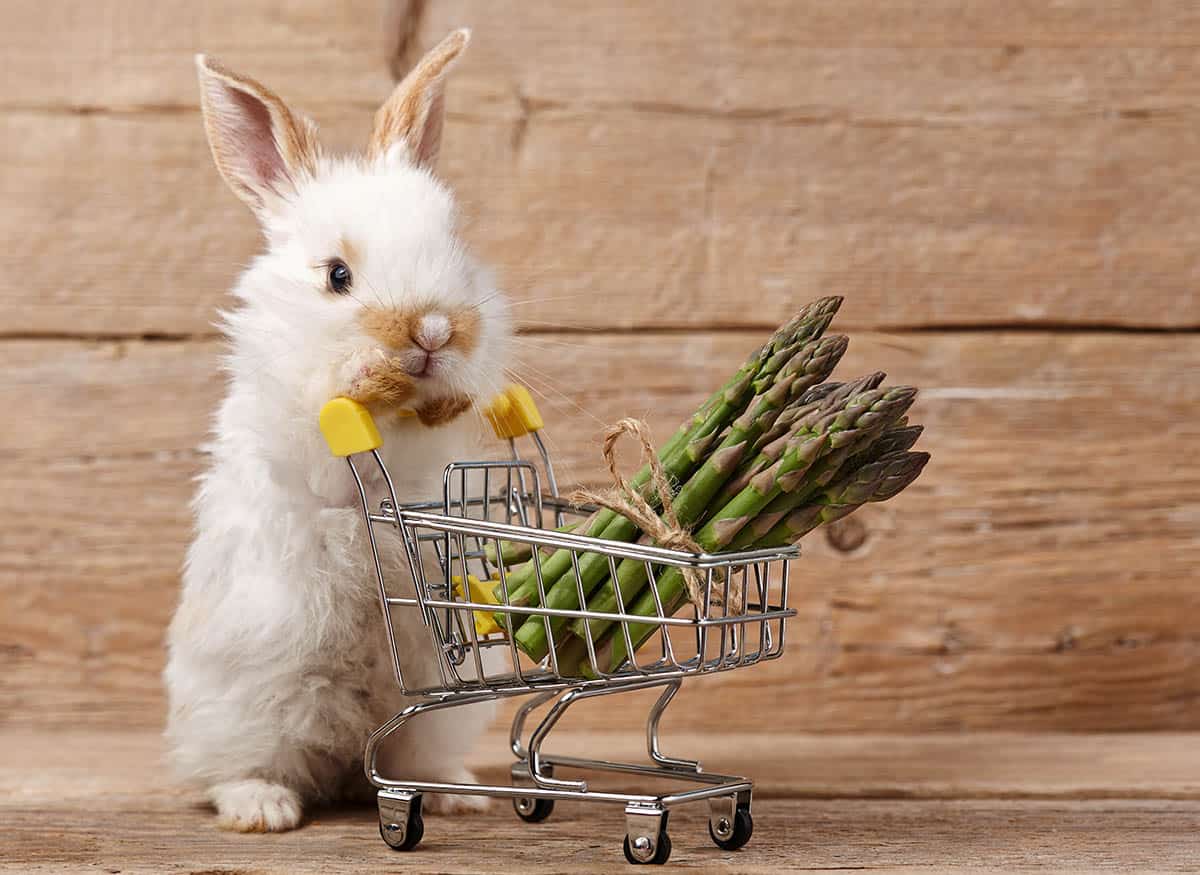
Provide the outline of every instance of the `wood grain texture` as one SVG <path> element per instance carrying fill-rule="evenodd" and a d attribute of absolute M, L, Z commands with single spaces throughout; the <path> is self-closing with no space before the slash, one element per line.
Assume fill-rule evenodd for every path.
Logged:
<path fill-rule="evenodd" d="M 753 873 L 823 870 L 974 872 L 982 868 L 1009 871 L 1192 871 L 1200 846 L 1194 827 L 1200 812 L 1195 735 L 1012 736 L 983 734 L 957 737 L 773 737 L 734 760 L 759 777 L 790 775 L 799 783 L 827 781 L 828 797 L 804 799 L 755 795 L 755 835 L 749 846 L 734 854 L 719 852 L 707 840 L 703 807 L 681 807 L 670 817 L 674 868 Z M 622 825 L 618 809 L 559 803 L 551 820 L 536 827 L 520 823 L 505 804 L 496 803 L 488 814 L 471 818 L 469 830 L 454 818 L 427 816 L 425 840 L 413 855 L 397 859 L 379 840 L 374 809 L 320 810 L 302 830 L 279 836 L 240 836 L 219 832 L 195 798 L 164 784 L 157 736 L 131 733 L 45 733 L 34 736 L 0 732 L 0 871 L 27 872 L 252 872 L 257 873 L 354 872 L 402 865 L 427 871 L 568 872 L 628 872 L 619 850 Z M 949 778 L 951 787 L 969 786 L 981 776 L 1008 790 L 986 799 L 952 794 L 939 799 L 923 798 L 931 775 Z M 622 755 L 637 745 L 638 738 L 586 735 L 574 737 L 587 751 Z M 1104 785 L 1112 798 L 1088 798 L 1076 788 Z M 856 798 L 862 786 L 889 788 L 876 798 Z M 93 751 L 94 760 L 63 759 L 62 751 Z M 484 771 L 504 778 L 498 757 Z M 1189 796 L 1177 796 L 1177 788 L 1190 779 Z M 498 737 L 489 739 L 496 753 L 505 747 Z M 737 746 L 744 739 L 718 737 Z"/>
<path fill-rule="evenodd" d="M 806 544 L 787 659 L 689 688 L 672 717 L 697 733 L 761 727 L 766 715 L 789 729 L 876 731 L 978 728 L 1197 729 L 1200 712 L 1197 564 L 1200 559 L 1200 470 L 1197 459 L 1200 167 L 1194 108 L 1200 96 L 1200 12 L 1168 0 L 1089 2 L 682 0 L 648 4 L 571 0 L 551 5 L 488 0 L 218 3 L 50 1 L 7 10 L 0 38 L 0 404 L 19 413 L 0 434 L 0 724 L 17 727 L 158 725 L 161 640 L 190 523 L 186 504 L 210 410 L 220 390 L 212 322 L 233 278 L 259 247 L 253 221 L 213 170 L 198 116 L 191 52 L 210 51 L 313 113 L 336 148 L 362 143 L 372 110 L 416 57 L 453 26 L 474 26 L 474 43 L 452 80 L 442 173 L 462 194 L 467 234 L 518 300 L 523 372 L 542 393 L 564 481 L 597 479 L 600 426 L 625 414 L 647 415 L 660 439 L 762 334 L 802 301 L 832 291 L 849 296 L 838 325 L 857 334 L 844 372 L 883 368 L 926 389 L 920 407 L 935 460 L 918 485 L 892 506 L 873 507 Z M 629 728 L 641 705 L 586 712 L 591 727 Z"/>
<path fill-rule="evenodd" d="M 1193 728 L 1200 717 L 1200 646 L 1192 620 L 1200 606 L 1193 570 L 1200 559 L 1200 469 L 1194 456 L 1200 337 L 1012 334 L 856 335 L 840 374 L 887 368 L 895 380 L 925 387 L 917 411 L 935 460 L 918 483 L 893 504 L 864 509 L 849 553 L 824 536 L 810 538 L 799 566 L 789 654 L 779 662 L 697 683 L 680 697 L 679 718 L 694 729 L 729 730 L 731 715 L 747 715 L 740 728 L 753 729 L 758 714 L 795 729 Z M 188 533 L 187 501 L 210 408 L 221 388 L 212 371 L 216 344 L 29 342 L 0 344 L 4 377 L 0 400 L 8 410 L 23 404 L 28 428 L 0 435 L 0 513 L 5 521 L 0 568 L 0 719 L 11 725 L 51 725 L 78 719 L 97 725 L 152 725 L 160 719 L 161 632 L 173 606 L 177 572 Z M 695 385 L 717 385 L 759 335 L 724 332 L 705 335 L 581 335 L 568 346 L 529 351 L 540 362 L 550 349 L 564 371 L 592 375 L 543 403 L 563 482 L 596 481 L 602 469 L 595 448 L 600 425 L 627 414 L 647 416 L 661 440 L 696 403 Z M 588 710 L 592 726 L 633 726 L 643 707 Z M 146 399 L 168 399 L 146 417 Z"/>
<path fill-rule="evenodd" d="M 404 866 L 413 871 L 527 873 L 629 873 L 620 848 L 623 827 L 617 810 L 564 806 L 554 819 L 534 828 L 520 822 L 506 805 L 472 817 L 467 830 L 459 817 L 427 816 L 424 841 L 410 856 L 398 860 L 379 838 L 377 814 L 370 808 L 325 811 L 305 829 L 280 836 L 230 835 L 213 829 L 208 811 L 177 803 L 154 805 L 154 800 L 132 799 L 117 805 L 101 797 L 100 804 L 1 807 L 7 826 L 0 871 L 19 873 L 90 873 L 117 870 L 123 875 L 156 875 L 164 870 L 199 875 L 278 875 L 350 873 Z M 706 835 L 707 814 L 700 807 L 682 808 L 670 818 L 674 850 L 666 871 L 730 872 L 751 875 L 810 871 L 904 873 L 976 873 L 981 865 L 1005 872 L 1192 872 L 1200 846 L 1194 831 L 1200 803 L 1163 801 L 1065 802 L 976 802 L 768 800 L 756 806 L 755 839 L 738 853 L 721 852 Z"/>
<path fill-rule="evenodd" d="M 523 95 L 536 102 L 627 101 L 721 111 L 817 107 L 851 94 L 859 107 L 924 107 L 960 113 L 995 105 L 1035 112 L 1039 104 L 1084 107 L 1090 100 L 1115 98 L 1135 102 L 1197 86 L 1173 74 L 1193 66 L 1200 15 L 1186 2 L 1082 1 L 1003 8 L 985 0 L 887 3 L 866 0 L 829 4 L 814 0 L 670 0 L 649 5 L 572 0 L 541 8 L 514 0 L 437 0 L 355 0 L 330 7 L 315 0 L 277 4 L 167 0 L 153 4 L 98 2 L 79 9 L 66 0 L 50 0 L 35 7 L 13 8 L 0 42 L 6 106 L 118 108 L 195 105 L 190 53 L 202 51 L 259 62 L 262 78 L 306 92 L 318 103 L 365 99 L 355 89 L 386 87 L 382 76 L 399 74 L 449 29 L 470 25 L 477 36 L 462 72 L 472 74 L 472 90 L 502 98 Z M 903 79 L 893 76 L 897 60 L 912 74 Z"/>
<path fill-rule="evenodd" d="M 285 93 L 302 96 L 308 104 L 360 103 L 385 96 L 392 82 L 387 62 L 402 5 L 369 0 L 348 0 L 331 5 L 320 0 L 291 0 L 284 4 L 230 0 L 200 3 L 177 0 L 138 2 L 119 0 L 81 4 L 63 0 L 50 0 L 36 4 L 14 4 L 6 11 L 4 32 L 0 34 L 0 107 L 91 113 L 166 113 L 195 110 L 198 99 L 192 55 L 210 53 L 234 66 L 254 64 L 254 76 Z"/>
<path fill-rule="evenodd" d="M 0 89 L 0 185 L 13 205 L 0 216 L 6 247 L 0 281 L 7 333 L 205 334 L 235 270 L 257 246 L 250 215 L 224 190 L 204 147 L 187 51 L 206 43 L 315 114 L 339 146 L 361 141 L 371 107 L 387 93 L 386 60 L 414 56 L 454 25 L 472 24 L 477 35 L 451 85 L 443 174 L 461 193 L 471 221 L 468 236 L 498 268 L 528 327 L 764 326 L 776 323 L 797 299 L 832 290 L 847 294 L 846 323 L 858 328 L 1016 324 L 1179 328 L 1200 326 L 1200 300 L 1193 283 L 1200 246 L 1192 218 L 1200 209 L 1197 135 L 1189 111 L 1196 101 L 1197 16 L 1173 3 L 1150 15 L 1135 2 L 1023 7 L 1018 15 L 988 4 L 851 4 L 571 3 L 567 7 L 481 2 L 422 4 L 349 4 L 330 17 L 306 3 L 278 15 L 254 4 L 237 17 L 221 6 L 156 5 L 154 15 L 134 16 L 130 4 L 97 3 L 70 23 L 61 3 L 19 20 L 6 61 L 12 74 Z M 70 51 L 33 50 L 47 18 L 61 19 Z M 40 263 L 34 296 L 19 264 Z M 45 57 L 67 70 L 47 77 Z"/>
<path fill-rule="evenodd" d="M 787 731 L 695 732 L 671 715 L 664 722 L 662 737 L 665 752 L 700 757 L 708 770 L 751 777 L 755 783 L 754 798 L 980 800 L 1103 800 L 1162 799 L 1200 801 L 1200 747 L 1196 733 L 1021 733 L 986 731 L 968 733 L 815 735 Z M 0 730 L 0 805 L 21 800 L 60 800 L 78 803 L 99 795 L 121 799 L 164 797 L 193 799 L 194 792 L 171 784 L 160 769 L 164 746 L 158 730 L 56 729 L 48 732 L 9 728 Z M 645 761 L 645 738 L 641 732 L 597 731 L 567 719 L 554 732 L 545 749 L 564 756 L 594 756 L 632 762 Z M 481 782 L 508 782 L 511 762 L 505 726 L 483 735 L 466 757 Z M 62 756 L 62 750 L 102 751 L 103 756 L 85 762 Z M 590 781 L 619 781 L 623 778 L 593 774 Z"/>
<path fill-rule="evenodd" d="M 1196 325 L 1199 303 L 1191 281 L 1199 249 L 1191 218 L 1200 208 L 1200 192 L 1182 180 L 1200 177 L 1189 125 L 1070 119 L 1030 129 L 984 128 L 965 139 L 953 129 L 745 125 L 714 120 L 613 111 L 605 123 L 563 112 L 529 125 L 514 149 L 510 123 L 484 118 L 451 122 L 442 166 L 465 197 L 468 236 L 499 269 L 525 328 L 775 325 L 802 300 L 829 291 L 848 295 L 843 324 L 855 328 L 1027 323 L 1144 326 Z M 222 187 L 193 115 L 115 117 L 5 113 L 0 120 L 8 154 L 4 183 L 15 204 L 0 216 L 0 231 L 15 244 L 0 257 L 7 332 L 206 333 L 237 271 L 260 246 L 250 213 Z M 345 110 L 323 116 L 336 134 L 352 141 L 366 124 L 366 110 Z M 41 265 L 33 295 L 20 265 L 32 258 Z M 86 163 L 63 163 L 59 148 L 89 155 Z"/>

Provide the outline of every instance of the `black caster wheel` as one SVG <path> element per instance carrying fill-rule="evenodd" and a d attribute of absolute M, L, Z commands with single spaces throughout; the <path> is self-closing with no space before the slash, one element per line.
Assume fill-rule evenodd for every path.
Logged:
<path fill-rule="evenodd" d="M 753 821 L 750 810 L 744 807 L 738 807 L 732 823 L 723 817 L 717 826 L 725 828 L 714 829 L 714 825 L 710 820 L 709 827 L 709 832 L 714 844 L 724 850 L 731 851 L 739 849 L 748 843 L 753 834 Z"/>
<path fill-rule="evenodd" d="M 628 836 L 625 837 L 623 847 L 625 856 L 628 862 L 634 865 L 664 865 L 669 859 L 672 848 L 671 841 L 668 834 L 664 831 L 659 834 L 654 856 L 649 859 L 640 859 L 636 856 Z"/>
<path fill-rule="evenodd" d="M 513 805 L 517 815 L 524 821 L 530 823 L 537 823 L 545 820 L 554 812 L 554 799 L 536 799 L 529 797 L 518 797 L 513 800 Z"/>
<path fill-rule="evenodd" d="M 409 851 L 415 848 L 423 838 L 424 826 L 421 811 L 421 797 L 417 796 L 410 805 L 406 822 L 403 829 L 396 823 L 380 823 L 380 834 L 390 848 L 397 851 Z"/>

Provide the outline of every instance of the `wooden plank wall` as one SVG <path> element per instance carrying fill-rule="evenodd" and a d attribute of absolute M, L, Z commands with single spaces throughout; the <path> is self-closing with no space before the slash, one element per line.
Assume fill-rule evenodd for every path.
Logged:
<path fill-rule="evenodd" d="M 1200 434 L 1200 124 L 1200 13 L 1192 3 L 1070 0 L 1053 4 L 946 0 L 814 2 L 615 2 L 211 3 L 50 0 L 9 11 L 0 39 L 0 402 L 10 415 L 0 438 L 0 724 L 154 726 L 161 718 L 161 634 L 172 607 L 189 523 L 186 504 L 209 412 L 220 391 L 212 319 L 233 276 L 258 245 L 252 220 L 211 169 L 198 115 L 190 53 L 203 49 L 260 78 L 315 116 L 336 144 L 354 142 L 399 72 L 451 26 L 472 25 L 476 38 L 451 87 L 443 171 L 463 195 L 471 239 L 498 267 L 520 308 L 528 380 L 539 390 L 568 479 L 597 480 L 596 441 L 601 424 L 626 414 L 646 415 L 661 438 L 796 303 L 830 292 L 848 296 L 838 326 L 854 336 L 843 373 L 879 368 L 926 388 L 918 408 L 935 461 L 910 493 L 806 544 L 790 654 L 770 667 L 714 678 L 680 699 L 674 719 L 696 728 L 907 731 L 988 727 L 1035 729 L 1193 729 L 1200 725 L 1200 464 L 1195 451 Z M 595 708 L 592 726 L 629 725 L 623 714 Z"/>

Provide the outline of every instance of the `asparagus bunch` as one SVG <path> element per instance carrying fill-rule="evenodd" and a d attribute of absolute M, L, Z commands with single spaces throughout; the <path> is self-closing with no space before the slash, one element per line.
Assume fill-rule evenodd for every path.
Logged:
<path fill-rule="evenodd" d="M 866 503 L 889 499 L 915 480 L 929 456 L 909 451 L 922 431 L 906 419 L 917 390 L 907 387 L 886 387 L 881 372 L 844 383 L 826 382 L 847 347 L 845 336 L 822 337 L 842 299 L 826 297 L 807 306 L 753 353 L 725 385 L 710 397 L 659 452 L 662 468 L 675 489 L 670 503 L 681 527 L 694 530 L 693 538 L 704 552 L 774 547 L 793 543 L 819 525 L 841 518 Z M 500 600 L 516 607 L 540 605 L 563 610 L 588 609 L 603 613 L 625 613 L 650 619 L 676 612 L 688 599 L 687 581 L 680 568 L 656 568 L 652 588 L 646 563 L 629 559 L 614 565 L 603 555 L 559 550 L 532 558 L 506 575 L 495 591 Z M 576 619 L 523 615 L 498 612 L 495 618 L 524 652 L 537 661 L 546 656 L 551 634 L 559 647 L 556 657 L 560 673 L 591 674 L 588 640 L 592 641 L 600 670 L 614 671 L 658 628 L 660 624 Z M 574 531 L 614 541 L 648 540 L 635 523 L 610 510 L 600 510 Z M 630 484 L 656 510 L 660 503 L 647 465 Z"/>
<path fill-rule="evenodd" d="M 695 539 L 706 552 L 782 545 L 788 543 L 759 543 L 792 510 L 803 505 L 823 481 L 831 479 L 827 472 L 842 465 L 837 459 L 855 448 L 865 447 L 890 423 L 901 417 L 915 396 L 915 390 L 903 387 L 896 389 L 873 389 L 843 398 L 831 395 L 826 402 L 796 423 L 780 459 L 748 480 L 747 486 L 715 512 L 697 534 Z M 644 563 L 625 561 L 618 567 L 617 588 L 629 613 L 650 617 L 656 613 L 653 591 L 641 589 L 648 579 Z M 664 605 L 678 606 L 680 596 L 686 594 L 684 576 L 677 567 L 658 575 L 657 592 Z M 604 633 L 611 624 L 605 620 L 580 621 L 573 628 L 578 636 L 586 635 L 582 624 L 589 623 L 593 639 Z M 591 606 L 597 611 L 614 612 L 618 606 L 616 596 L 608 591 Z M 789 465 L 788 460 L 796 454 L 805 461 L 802 465 Z M 631 625 L 631 634 L 643 628 Z M 641 598 L 629 601 L 641 591 Z"/>
<path fill-rule="evenodd" d="M 765 375 L 755 382 L 765 389 L 750 400 L 744 413 L 730 424 L 724 436 L 674 496 L 673 506 L 680 525 L 689 527 L 701 519 L 713 495 L 734 472 L 749 443 L 757 438 L 785 406 L 830 372 L 846 348 L 847 338 L 831 337 L 806 343 L 767 384 Z M 569 567 L 547 592 L 543 603 L 549 608 L 578 609 L 581 588 L 586 598 L 609 574 L 608 558 L 599 554 L 587 554 L 578 560 L 578 570 Z M 546 620 L 531 617 L 516 632 L 516 643 L 535 660 L 544 657 L 548 643 Z M 634 540 L 640 532 L 635 525 L 622 517 L 616 517 L 620 524 L 607 530 L 605 536 L 613 540 Z M 781 459 L 779 464 L 798 465 L 806 456 L 798 450 L 786 459 Z M 553 618 L 548 623 L 555 633 L 567 622 L 564 618 Z"/>
<path fill-rule="evenodd" d="M 705 459 L 709 450 L 731 420 L 743 412 L 759 390 L 768 387 L 781 372 L 812 385 L 820 383 L 837 362 L 828 360 L 823 373 L 808 347 L 824 333 L 843 299 L 833 296 L 814 301 L 780 329 L 763 346 L 754 352 L 724 386 L 711 396 L 658 452 L 666 478 L 677 483 L 686 479 Z M 498 599 L 513 606 L 545 604 L 548 593 L 568 573 L 574 579 L 571 550 L 560 550 L 539 561 L 532 560 L 503 579 L 494 590 Z M 576 532 L 609 540 L 632 541 L 638 534 L 637 526 L 612 511 L 602 510 Z M 658 498 L 650 487 L 650 467 L 645 465 L 632 479 L 630 484 L 655 506 Z M 575 587 L 559 586 L 555 607 L 577 608 L 578 600 L 571 591 Z M 497 612 L 496 621 L 503 627 L 516 622 L 520 616 Z M 540 659 L 545 651 L 534 640 L 531 655 Z M 596 562 L 591 563 L 588 571 L 594 576 Z M 543 625 L 539 617 L 526 622 Z M 537 636 L 531 631 L 524 636 Z"/>

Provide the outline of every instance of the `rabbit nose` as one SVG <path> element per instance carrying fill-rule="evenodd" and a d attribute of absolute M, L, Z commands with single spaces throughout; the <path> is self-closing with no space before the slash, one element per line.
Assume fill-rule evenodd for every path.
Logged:
<path fill-rule="evenodd" d="M 445 346 L 451 339 L 453 331 L 449 318 L 442 314 L 435 313 L 424 315 L 416 324 L 412 337 L 413 342 L 423 350 L 429 353 L 435 352 Z"/>

